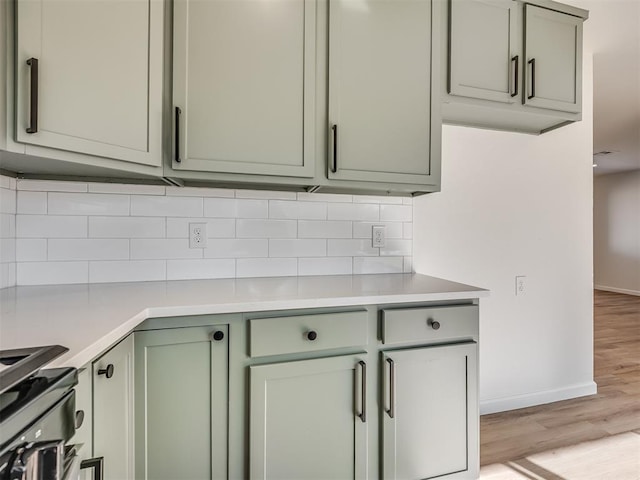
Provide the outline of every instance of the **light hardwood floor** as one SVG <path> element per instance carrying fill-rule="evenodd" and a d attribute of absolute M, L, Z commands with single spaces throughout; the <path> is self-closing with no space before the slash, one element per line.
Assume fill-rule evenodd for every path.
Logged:
<path fill-rule="evenodd" d="M 640 433 L 640 297 L 600 291 L 594 291 L 594 376 L 599 389 L 596 395 L 518 410 L 481 416 L 481 465 L 510 462 L 538 453 L 626 432 Z"/>

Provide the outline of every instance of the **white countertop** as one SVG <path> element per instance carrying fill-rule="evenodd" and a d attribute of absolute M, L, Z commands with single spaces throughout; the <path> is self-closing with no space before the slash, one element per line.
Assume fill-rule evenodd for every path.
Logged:
<path fill-rule="evenodd" d="M 54 344 L 64 345 L 70 350 L 49 365 L 81 367 L 122 338 L 147 318 L 307 308 L 467 299 L 488 296 L 488 290 L 419 274 L 382 274 L 374 275 L 292 277 L 94 284 L 51 286 L 21 286 L 0 290 L 0 350 Z"/>

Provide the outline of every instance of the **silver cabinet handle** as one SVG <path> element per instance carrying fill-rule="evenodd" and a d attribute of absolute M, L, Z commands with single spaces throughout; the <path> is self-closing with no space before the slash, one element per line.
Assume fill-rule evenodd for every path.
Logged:
<path fill-rule="evenodd" d="M 367 383 L 366 377 L 367 373 L 366 364 L 364 361 L 359 361 L 358 364 L 361 369 L 361 407 L 360 412 L 358 415 L 363 423 L 366 423 L 366 414 L 367 406 L 366 399 Z"/>
<path fill-rule="evenodd" d="M 96 457 L 89 459 L 83 460 L 80 465 L 80 469 L 84 469 L 93 468 L 93 480 L 102 480 L 104 476 L 104 457 Z"/>
<path fill-rule="evenodd" d="M 395 414 L 395 365 L 394 361 L 390 358 L 386 358 L 386 361 L 389 365 L 389 408 L 385 410 L 390 418 L 394 418 Z"/>

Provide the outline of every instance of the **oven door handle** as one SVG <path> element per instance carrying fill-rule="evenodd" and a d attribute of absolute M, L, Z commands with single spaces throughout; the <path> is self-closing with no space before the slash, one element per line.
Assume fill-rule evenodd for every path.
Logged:
<path fill-rule="evenodd" d="M 62 476 L 62 468 L 64 456 L 64 440 L 53 440 L 26 444 L 17 448 L 13 463 L 8 471 L 10 472 L 9 478 L 17 480 L 61 480 Z"/>
<path fill-rule="evenodd" d="M 93 468 L 93 480 L 102 480 L 104 476 L 104 457 L 96 457 L 89 459 L 83 460 L 80 465 L 80 469 Z"/>

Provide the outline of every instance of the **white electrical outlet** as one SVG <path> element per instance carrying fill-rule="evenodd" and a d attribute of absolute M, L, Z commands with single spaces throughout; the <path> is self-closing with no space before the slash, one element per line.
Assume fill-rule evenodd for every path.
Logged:
<path fill-rule="evenodd" d="M 206 223 L 189 223 L 189 248 L 206 248 L 207 244 L 207 240 Z"/>
<path fill-rule="evenodd" d="M 372 247 L 384 247 L 386 238 L 386 226 L 378 226 L 374 225 L 372 228 Z"/>
<path fill-rule="evenodd" d="M 515 291 L 516 296 L 522 296 L 525 294 L 526 290 L 526 276 L 517 276 L 515 277 L 516 283 L 516 293 Z"/>

